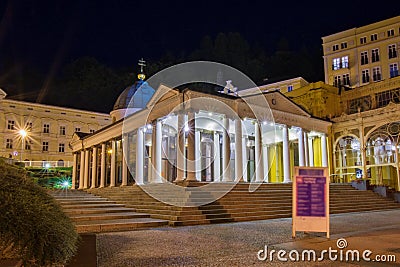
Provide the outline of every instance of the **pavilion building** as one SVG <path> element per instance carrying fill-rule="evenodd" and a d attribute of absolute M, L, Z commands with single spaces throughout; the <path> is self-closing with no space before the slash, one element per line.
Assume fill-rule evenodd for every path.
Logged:
<path fill-rule="evenodd" d="M 327 136 L 332 122 L 315 118 L 278 91 L 251 94 L 211 93 L 189 88 L 181 89 L 173 88 L 160 84 L 156 91 L 139 75 L 139 81 L 124 90 L 116 102 L 111 115 L 114 123 L 90 134 L 76 133 L 70 143 L 73 153 L 73 166 L 72 187 L 78 189 L 124 186 L 134 184 L 162 183 L 183 181 L 214 182 L 233 182 L 286 183 L 291 182 L 294 166 L 328 166 L 328 155 Z"/>

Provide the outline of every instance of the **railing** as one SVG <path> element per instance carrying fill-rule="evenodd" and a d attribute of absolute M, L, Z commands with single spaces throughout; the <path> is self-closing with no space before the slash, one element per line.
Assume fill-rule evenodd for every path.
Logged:
<path fill-rule="evenodd" d="M 42 168 L 46 168 L 63 167 L 71 167 L 73 166 L 73 162 L 67 161 L 20 161 L 25 164 L 25 167 Z"/>

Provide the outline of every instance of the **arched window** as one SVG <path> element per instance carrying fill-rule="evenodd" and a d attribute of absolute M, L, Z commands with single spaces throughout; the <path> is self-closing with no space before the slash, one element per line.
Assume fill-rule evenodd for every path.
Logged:
<path fill-rule="evenodd" d="M 339 168 L 344 167 L 348 167 L 361 166 L 361 155 L 360 144 L 359 140 L 355 137 L 351 136 L 343 136 L 337 143 L 335 148 L 336 162 L 336 167 Z"/>

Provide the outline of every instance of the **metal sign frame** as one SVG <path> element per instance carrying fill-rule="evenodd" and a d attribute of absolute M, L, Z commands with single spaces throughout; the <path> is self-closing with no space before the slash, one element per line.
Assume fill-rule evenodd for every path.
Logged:
<path fill-rule="evenodd" d="M 327 238 L 330 238 L 330 232 L 329 225 L 330 221 L 329 212 L 329 178 L 328 167 L 301 167 L 295 166 L 294 169 L 292 197 L 292 238 L 296 238 L 296 231 L 313 232 L 326 232 Z"/>

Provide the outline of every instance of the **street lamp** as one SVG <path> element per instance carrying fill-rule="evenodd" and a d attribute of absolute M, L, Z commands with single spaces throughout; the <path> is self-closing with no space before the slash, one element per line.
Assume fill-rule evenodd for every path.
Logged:
<path fill-rule="evenodd" d="M 20 161 L 22 162 L 23 157 L 22 153 L 23 155 L 23 152 L 25 144 L 25 138 L 26 138 L 28 134 L 26 130 L 22 129 L 18 131 L 18 132 L 20 136 L 22 141 L 21 144 L 22 142 L 21 146 Z"/>

